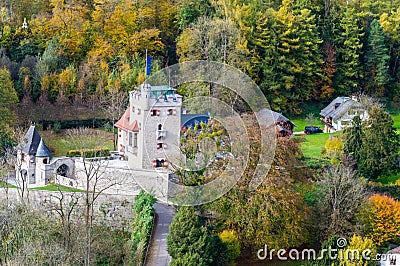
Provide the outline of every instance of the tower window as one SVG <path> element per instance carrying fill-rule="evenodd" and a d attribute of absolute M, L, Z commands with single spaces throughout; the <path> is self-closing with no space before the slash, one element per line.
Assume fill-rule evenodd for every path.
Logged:
<path fill-rule="evenodd" d="M 162 130 L 162 124 L 158 124 L 158 130 Z"/>
<path fill-rule="evenodd" d="M 133 147 L 137 147 L 137 143 L 138 133 L 134 133 L 133 136 Z"/>
<path fill-rule="evenodd" d="M 168 109 L 167 112 L 168 117 L 169 116 L 173 115 L 173 109 Z"/>
<path fill-rule="evenodd" d="M 154 109 L 150 111 L 150 115 L 153 116 L 160 116 L 160 110 L 158 110 Z"/>
<path fill-rule="evenodd" d="M 163 143 L 157 143 L 157 149 L 162 149 L 163 145 Z"/>
<path fill-rule="evenodd" d="M 167 160 L 163 159 L 155 159 L 157 160 L 153 160 L 153 167 L 155 168 L 164 167 L 168 167 L 168 163 Z"/>

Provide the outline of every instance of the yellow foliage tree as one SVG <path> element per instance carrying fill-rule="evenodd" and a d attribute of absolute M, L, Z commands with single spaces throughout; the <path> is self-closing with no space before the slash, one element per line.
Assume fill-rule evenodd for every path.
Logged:
<path fill-rule="evenodd" d="M 343 143 L 340 141 L 338 137 L 334 137 L 330 136 L 328 140 L 326 142 L 325 148 L 326 154 L 330 159 L 331 157 L 331 162 L 334 164 L 338 163 L 340 160 L 340 156 L 342 155 L 343 151 Z"/>
<path fill-rule="evenodd" d="M 376 194 L 370 197 L 369 201 L 370 205 L 367 207 L 366 214 L 366 236 L 370 238 L 379 246 L 387 242 L 400 240 L 400 202 L 390 197 Z"/>
<path fill-rule="evenodd" d="M 371 260 L 376 257 L 376 248 L 373 241 L 368 238 L 364 238 L 356 235 L 352 235 L 354 236 L 350 239 L 349 245 L 343 250 L 343 257 L 340 261 L 340 266 L 366 266 L 370 264 Z"/>
<path fill-rule="evenodd" d="M 236 265 L 235 260 L 240 256 L 241 246 L 240 248 L 240 243 L 235 231 L 233 230 L 224 230 L 219 234 L 219 238 L 221 239 L 224 244 L 225 242 L 228 252 L 231 266 L 232 265 Z"/>

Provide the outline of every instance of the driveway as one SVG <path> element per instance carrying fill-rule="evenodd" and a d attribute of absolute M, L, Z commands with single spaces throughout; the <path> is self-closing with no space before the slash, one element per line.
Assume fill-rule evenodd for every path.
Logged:
<path fill-rule="evenodd" d="M 153 206 L 155 207 L 155 211 L 158 215 L 158 219 L 149 249 L 149 251 L 146 263 L 147 266 L 168 266 L 171 259 L 167 251 L 166 239 L 168 232 L 169 225 L 170 225 L 175 214 L 175 210 L 173 207 L 161 204 L 162 203 L 157 203 Z"/>

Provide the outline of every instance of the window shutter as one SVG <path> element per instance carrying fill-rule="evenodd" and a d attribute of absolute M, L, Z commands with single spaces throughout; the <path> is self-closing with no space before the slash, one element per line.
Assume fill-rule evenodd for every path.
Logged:
<path fill-rule="evenodd" d="M 173 114 L 175 117 L 177 112 L 176 109 L 173 109 Z"/>
<path fill-rule="evenodd" d="M 156 115 L 159 116 L 160 116 L 160 110 L 156 110 Z"/>
<path fill-rule="evenodd" d="M 156 160 L 153 160 L 153 168 L 156 168 L 157 163 Z"/>

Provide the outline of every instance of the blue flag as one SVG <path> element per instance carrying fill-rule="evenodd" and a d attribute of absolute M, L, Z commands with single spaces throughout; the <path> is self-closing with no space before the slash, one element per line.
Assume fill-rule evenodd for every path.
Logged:
<path fill-rule="evenodd" d="M 146 58 L 146 76 L 149 76 L 151 74 L 152 58 L 151 56 L 147 55 Z"/>

